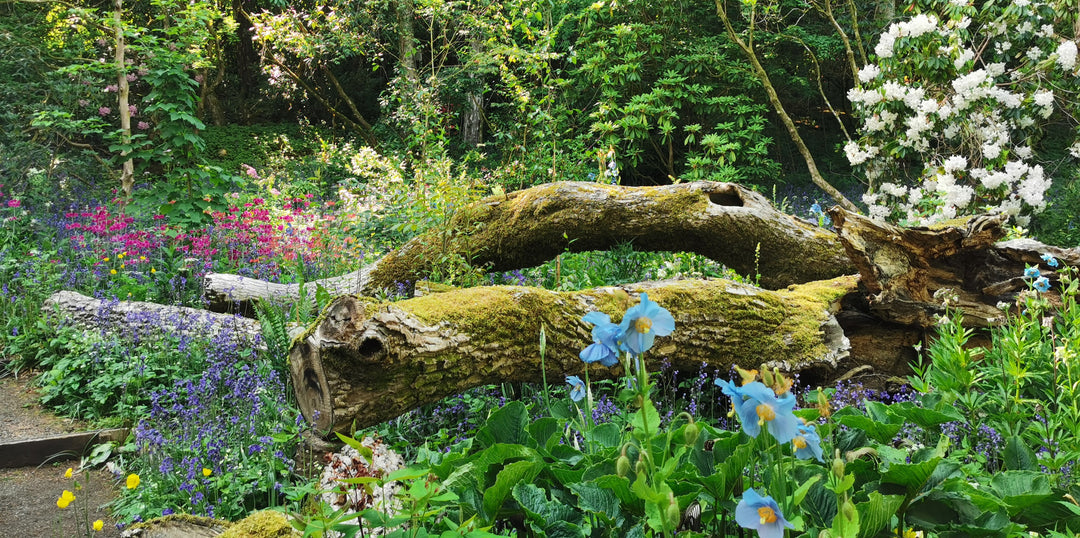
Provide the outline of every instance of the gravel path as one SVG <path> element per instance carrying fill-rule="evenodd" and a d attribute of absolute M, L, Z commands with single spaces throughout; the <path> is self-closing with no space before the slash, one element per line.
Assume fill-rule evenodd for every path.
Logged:
<path fill-rule="evenodd" d="M 71 478 L 64 478 L 67 467 L 77 467 L 77 461 L 49 463 L 35 468 L 0 469 L 0 535 L 16 537 L 76 537 L 81 536 L 116 537 L 121 536 L 105 506 L 118 495 L 119 485 L 109 472 L 99 470 L 77 473 Z M 88 430 L 87 424 L 60 418 L 47 412 L 36 403 L 37 396 L 29 375 L 21 374 L 17 377 L 6 371 L 0 363 L 0 442 L 4 442 Z M 74 492 L 75 500 L 65 509 L 58 508 L 57 500 L 65 489 Z M 103 531 L 95 533 L 90 526 L 97 518 L 104 521 Z"/>

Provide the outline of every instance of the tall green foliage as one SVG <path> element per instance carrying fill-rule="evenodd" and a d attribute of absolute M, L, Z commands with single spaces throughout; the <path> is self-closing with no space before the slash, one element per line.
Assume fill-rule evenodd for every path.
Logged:
<path fill-rule="evenodd" d="M 679 178 L 753 182 L 776 176 L 778 165 L 767 155 L 771 139 L 764 134 L 765 108 L 744 95 L 749 83 L 743 65 L 730 53 L 709 6 L 691 2 L 664 2 L 605 7 L 598 4 L 583 13 L 574 54 L 575 96 L 589 115 L 588 131 L 577 136 L 592 138 L 598 169 L 612 180 L 616 169 L 627 169 L 634 182 L 659 182 Z"/>

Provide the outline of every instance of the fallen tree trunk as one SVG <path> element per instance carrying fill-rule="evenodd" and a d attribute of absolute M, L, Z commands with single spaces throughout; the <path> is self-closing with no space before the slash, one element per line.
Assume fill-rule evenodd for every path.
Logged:
<path fill-rule="evenodd" d="M 210 339 L 225 338 L 249 347 L 262 348 L 260 323 L 255 320 L 234 315 L 214 313 L 198 309 L 135 301 L 101 300 L 70 291 L 60 291 L 51 295 L 42 306 L 42 312 L 45 317 L 59 316 L 57 324 L 72 325 L 84 330 L 99 331 L 103 334 L 122 334 L 135 341 L 165 336 L 181 338 L 196 337 Z"/>
<path fill-rule="evenodd" d="M 591 341 L 590 326 L 580 318 L 592 309 L 607 312 L 616 321 L 643 291 L 673 314 L 677 326 L 672 336 L 659 339 L 647 358 L 654 369 L 662 356 L 678 369 L 693 370 L 705 362 L 724 371 L 734 364 L 754 369 L 764 362 L 790 372 L 817 367 L 833 368 L 848 352 L 849 344 L 833 314 L 838 309 L 841 298 L 855 290 L 857 278 L 850 276 L 770 291 L 725 280 L 664 281 L 575 292 L 555 292 L 537 288 L 504 286 L 463 289 L 392 303 L 381 303 L 355 296 L 338 297 L 293 345 L 290 354 L 291 373 L 300 409 L 323 432 L 377 424 L 413 408 L 480 385 L 504 382 L 539 382 L 543 374 L 537 340 L 542 328 L 546 333 L 546 375 L 553 384 L 561 384 L 563 374 L 580 374 L 586 369 L 578 354 Z M 589 371 L 594 378 L 609 376 L 620 371 L 595 365 Z"/>
<path fill-rule="evenodd" d="M 310 291 L 318 284 L 334 295 L 347 293 L 365 295 L 423 279 L 437 261 L 453 255 L 493 271 L 506 271 L 540 265 L 567 251 L 605 250 L 624 242 L 632 242 L 635 249 L 646 251 L 682 251 L 702 254 L 745 275 L 760 274 L 761 286 L 772 289 L 856 272 L 834 233 L 776 210 L 763 196 L 732 183 L 703 182 L 651 187 L 625 187 L 583 182 L 558 182 L 487 198 L 458 210 L 448 225 L 417 237 L 373 263 L 347 275 L 310 283 Z M 275 284 L 233 275 L 211 274 L 205 278 L 205 296 L 214 311 L 227 311 L 238 303 L 245 312 L 255 300 L 296 301 L 300 286 Z"/>
<path fill-rule="evenodd" d="M 868 311 L 879 319 L 905 326 L 927 328 L 936 325 L 937 317 L 945 313 L 938 291 L 948 291 L 959 300 L 949 306 L 962 312 L 965 326 L 976 327 L 996 326 L 1003 322 L 1005 313 L 997 306 L 1002 303 L 1014 305 L 1020 292 L 1030 289 L 1031 280 L 1023 277 L 1025 268 L 1038 265 L 1051 284 L 1050 298 L 1058 296 L 1057 273 L 1040 257 L 1046 253 L 1056 257 L 1062 265 L 1080 266 L 1080 250 L 1047 246 L 1037 241 L 1026 239 L 997 242 L 1006 235 L 1003 216 L 975 216 L 955 226 L 927 228 L 904 228 L 878 221 L 834 207 L 830 212 L 845 250 L 858 269 L 868 295 Z"/>

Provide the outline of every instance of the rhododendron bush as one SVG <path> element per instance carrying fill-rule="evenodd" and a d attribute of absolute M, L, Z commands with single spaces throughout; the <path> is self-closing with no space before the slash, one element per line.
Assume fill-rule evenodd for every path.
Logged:
<path fill-rule="evenodd" d="M 1052 121 L 1076 121 L 1078 75 L 1077 44 L 1061 34 L 1063 5 L 1040 1 L 989 2 L 978 8 L 962 0 L 953 0 L 894 24 L 882 34 L 874 50 L 877 61 L 860 69 L 857 86 L 847 94 L 861 123 L 861 139 L 847 143 L 845 151 L 850 162 L 863 170 L 872 187 L 864 199 L 873 217 L 919 226 L 960 215 L 987 211 L 1007 214 L 1019 224 L 1026 224 L 1032 214 L 1045 210 L 1053 167 L 1047 167 L 1039 146 L 1045 126 Z M 911 161 L 921 163 L 921 171 L 913 181 L 900 163 Z M 1068 149 L 1072 157 L 1080 157 L 1080 142 Z"/>

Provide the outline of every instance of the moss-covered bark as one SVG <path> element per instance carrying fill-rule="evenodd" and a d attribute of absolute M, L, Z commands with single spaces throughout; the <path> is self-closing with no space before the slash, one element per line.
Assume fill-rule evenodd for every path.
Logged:
<path fill-rule="evenodd" d="M 405 282 L 411 283 L 426 277 L 436 261 L 453 255 L 467 260 L 475 266 L 505 271 L 539 265 L 566 251 L 605 250 L 625 241 L 642 251 L 681 251 L 699 253 L 747 275 L 760 274 L 762 287 L 776 289 L 792 284 L 832 278 L 856 272 L 834 233 L 780 212 L 759 194 L 734 184 L 706 182 L 650 187 L 623 187 L 580 182 L 559 182 L 488 198 L 460 209 L 448 225 L 410 240 L 406 245 L 356 272 L 316 283 L 333 293 L 369 294 Z M 296 299 L 298 286 L 278 285 L 232 275 L 210 274 L 206 280 L 207 298 L 213 310 L 222 310 L 237 302 L 242 304 L 261 298 Z"/>
<path fill-rule="evenodd" d="M 610 314 L 614 322 L 647 291 L 652 299 L 669 310 L 677 321 L 674 334 L 658 340 L 646 359 L 657 365 L 663 356 L 681 370 L 697 369 L 703 361 L 724 370 L 734 364 L 753 368 L 764 362 L 788 371 L 833 364 L 847 353 L 847 342 L 832 316 L 842 296 L 855 289 L 856 277 L 844 277 L 772 291 L 724 280 L 692 280 L 651 283 L 574 292 L 554 292 L 537 288 L 504 286 L 463 289 L 392 303 L 375 303 L 347 295 L 336 299 L 313 326 L 294 342 L 290 358 L 294 383 L 302 411 L 323 430 L 370 425 L 392 418 L 408 410 L 479 385 L 502 382 L 539 381 L 542 373 L 538 339 L 542 327 L 547 335 L 545 364 L 549 381 L 559 382 L 564 374 L 581 374 L 586 366 L 577 356 L 591 341 L 591 326 L 579 320 L 592 309 Z M 589 375 L 598 378 L 620 373 L 594 364 Z"/>

